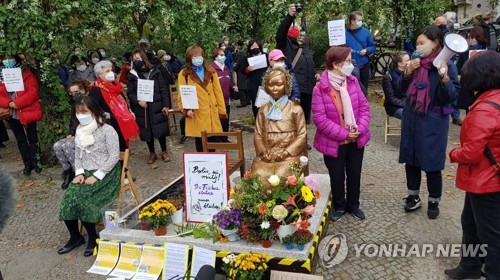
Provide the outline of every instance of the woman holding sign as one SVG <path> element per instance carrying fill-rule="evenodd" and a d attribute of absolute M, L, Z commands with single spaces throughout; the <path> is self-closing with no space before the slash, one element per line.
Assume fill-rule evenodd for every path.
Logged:
<path fill-rule="evenodd" d="M 39 88 L 37 79 L 35 75 L 21 63 L 21 58 L 16 55 L 13 56 L 7 55 L 2 58 L 2 64 L 0 68 L 0 108 L 4 110 L 10 109 L 11 113 L 11 117 L 7 120 L 16 138 L 21 155 L 25 166 L 23 172 L 24 175 L 30 175 L 33 169 L 37 173 L 41 173 L 41 168 L 38 162 L 37 155 L 39 151 L 39 144 L 37 134 L 37 121 L 41 120 L 42 116 L 42 110 L 39 101 Z"/>
<path fill-rule="evenodd" d="M 162 160 L 166 162 L 170 161 L 166 143 L 166 137 L 169 133 L 168 116 L 168 111 L 170 107 L 170 98 L 167 83 L 163 78 L 161 71 L 150 62 L 145 53 L 141 50 L 136 50 L 132 56 L 132 70 L 128 73 L 127 93 L 132 109 L 135 114 L 137 123 L 140 129 L 140 139 L 147 142 L 150 155 L 147 164 L 152 164 L 157 160 L 157 156 L 155 152 L 154 139 L 158 139 L 162 151 L 161 156 Z"/>
<path fill-rule="evenodd" d="M 178 83 L 181 94 L 179 93 L 178 104 L 183 113 L 186 118 L 186 136 L 191 137 L 195 137 L 195 143 L 197 152 L 203 152 L 201 137 L 201 131 L 205 130 L 208 132 L 222 132 L 222 128 L 220 119 L 228 119 L 227 115 L 222 91 L 216 71 L 213 67 L 204 65 L 204 50 L 198 46 L 191 46 L 186 51 L 186 66 L 179 74 L 178 79 Z M 182 95 L 187 92 L 192 94 Z"/>
<path fill-rule="evenodd" d="M 255 106 L 255 103 L 258 96 L 259 89 L 262 83 L 262 79 L 268 67 L 267 64 L 267 54 L 263 53 L 262 46 L 258 40 L 254 39 L 249 41 L 247 48 L 248 54 L 248 58 L 242 65 L 248 78 L 249 89 L 248 96 L 249 99 L 252 104 L 252 110 L 255 118 L 257 117 L 258 107 Z"/>

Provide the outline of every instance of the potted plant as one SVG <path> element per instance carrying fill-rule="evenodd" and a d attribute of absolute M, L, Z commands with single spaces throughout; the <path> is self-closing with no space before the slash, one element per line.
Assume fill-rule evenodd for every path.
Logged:
<path fill-rule="evenodd" d="M 262 239 L 261 243 L 264 248 L 268 248 L 272 246 L 272 242 L 271 240 L 273 236 L 273 231 L 271 227 L 271 223 L 268 221 L 262 221 L 260 225 L 261 231 L 261 239 Z"/>
<path fill-rule="evenodd" d="M 142 209 L 139 215 L 139 218 L 146 218 L 155 231 L 155 235 L 158 236 L 165 235 L 167 232 L 167 225 L 171 220 L 171 216 L 176 210 L 175 206 L 167 200 L 158 199 L 153 203 L 149 204 Z"/>
<path fill-rule="evenodd" d="M 184 213 L 183 209 L 185 200 L 184 201 L 184 197 L 180 195 L 176 195 L 169 198 L 169 201 L 175 206 L 176 210 L 177 211 L 173 213 L 172 218 L 172 223 L 176 225 L 181 225 L 183 222 Z"/>
<path fill-rule="evenodd" d="M 214 215 L 212 220 L 212 224 L 218 227 L 224 236 L 228 237 L 228 241 L 236 241 L 240 239 L 238 232 L 241 224 L 242 218 L 240 210 L 236 209 L 221 209 L 218 213 Z"/>
<path fill-rule="evenodd" d="M 298 229 L 293 235 L 295 242 L 297 245 L 298 250 L 301 251 L 304 249 L 304 245 L 308 243 L 312 240 L 314 236 L 309 230 L 305 229 Z"/>
<path fill-rule="evenodd" d="M 271 258 L 263 253 L 242 253 L 237 256 L 233 254 L 227 256 L 223 258 L 223 262 L 222 269 L 225 273 L 228 279 L 232 280 L 241 279 L 256 280 L 260 279 L 264 279 L 264 276 L 268 268 L 267 263 Z"/>
<path fill-rule="evenodd" d="M 289 250 L 293 249 L 293 245 L 295 241 L 294 236 L 291 234 L 286 236 L 281 240 L 282 242 L 285 246 L 287 250 Z"/>

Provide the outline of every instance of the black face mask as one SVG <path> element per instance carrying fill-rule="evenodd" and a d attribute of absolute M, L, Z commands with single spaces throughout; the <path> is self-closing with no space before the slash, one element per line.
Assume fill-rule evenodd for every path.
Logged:
<path fill-rule="evenodd" d="M 133 61 L 133 65 L 136 70 L 138 70 L 142 68 L 143 65 L 144 67 L 144 61 Z"/>
<path fill-rule="evenodd" d="M 80 92 L 72 94 L 69 94 L 69 95 L 71 102 L 74 103 L 80 101 L 84 96 L 85 95 Z"/>
<path fill-rule="evenodd" d="M 250 50 L 251 54 L 256 55 L 258 55 L 260 53 L 260 49 L 258 48 L 253 48 Z"/>

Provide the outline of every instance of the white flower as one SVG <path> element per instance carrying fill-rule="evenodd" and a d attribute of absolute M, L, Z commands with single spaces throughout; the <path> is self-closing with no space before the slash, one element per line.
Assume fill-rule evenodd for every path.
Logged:
<path fill-rule="evenodd" d="M 263 221 L 260 226 L 262 229 L 269 229 L 270 227 L 270 222 L 268 221 Z"/>
<path fill-rule="evenodd" d="M 234 199 L 229 199 L 227 203 L 227 206 L 229 210 L 232 208 L 232 204 L 234 203 Z"/>
<path fill-rule="evenodd" d="M 268 180 L 269 183 L 273 186 L 278 186 L 280 182 L 280 180 L 279 176 L 275 175 L 271 175 Z"/>
<path fill-rule="evenodd" d="M 306 166 L 308 163 L 308 158 L 306 156 L 302 156 L 299 158 L 299 162 L 301 166 Z"/>
<path fill-rule="evenodd" d="M 288 210 L 282 205 L 277 205 L 273 208 L 272 213 L 272 217 L 276 219 L 279 223 L 280 222 L 288 215 Z"/>
<path fill-rule="evenodd" d="M 228 264 L 229 263 L 229 259 L 226 257 L 225 257 L 222 259 L 224 263 Z"/>

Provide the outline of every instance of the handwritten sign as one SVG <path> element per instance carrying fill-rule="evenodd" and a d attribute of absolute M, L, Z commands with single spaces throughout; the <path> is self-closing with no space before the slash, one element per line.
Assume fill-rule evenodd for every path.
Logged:
<path fill-rule="evenodd" d="M 137 92 L 137 98 L 139 101 L 152 102 L 153 102 L 154 92 L 154 80 L 138 79 Z"/>
<path fill-rule="evenodd" d="M 264 105 L 271 101 L 271 96 L 265 92 L 264 88 L 261 85 L 258 90 L 257 97 L 255 102 L 255 106 L 259 108 Z"/>
<path fill-rule="evenodd" d="M 168 269 L 165 269 L 162 276 L 162 280 L 176 279 L 184 276 L 188 270 L 189 250 L 189 246 L 187 245 L 171 243 L 165 243 L 164 267 L 168 267 Z"/>
<path fill-rule="evenodd" d="M 339 45 L 346 44 L 345 24 L 344 20 L 335 20 L 331 21 L 328 21 L 328 25 L 329 45 L 331 46 L 335 46 Z"/>
<path fill-rule="evenodd" d="M 265 54 L 261 54 L 263 55 L 259 55 L 247 58 L 249 66 L 251 66 L 253 69 L 254 70 L 265 68 L 268 66 L 267 63 L 267 58 Z"/>
<path fill-rule="evenodd" d="M 227 204 L 228 196 L 227 153 L 184 153 L 184 173 L 187 220 L 190 222 L 206 222 L 223 207 Z"/>
<path fill-rule="evenodd" d="M 164 247 L 162 246 L 160 247 L 143 245 L 142 252 L 142 256 L 140 264 L 137 272 L 132 280 L 157 280 L 162 272 L 164 263 L 163 259 L 164 253 Z"/>
<path fill-rule="evenodd" d="M 120 243 L 110 242 L 101 240 L 99 243 L 99 248 L 97 256 L 95 261 L 91 268 L 86 272 L 90 273 L 102 275 L 108 275 L 112 271 L 116 264 L 118 260 L 120 253 Z"/>
<path fill-rule="evenodd" d="M 20 68 L 3 68 L 2 71 L 3 79 L 3 83 L 5 84 L 7 92 L 11 92 L 24 91 L 24 85 L 22 76 L 22 72 Z"/>
<path fill-rule="evenodd" d="M 181 98 L 182 103 L 182 107 L 186 109 L 199 109 L 199 107 L 197 95 L 196 86 L 184 85 L 180 85 L 179 87 Z"/>
<path fill-rule="evenodd" d="M 128 244 L 124 243 L 121 247 L 121 251 L 120 258 L 116 267 L 111 273 L 110 276 L 119 277 L 132 278 L 137 271 L 140 263 L 141 257 L 142 245 Z"/>

